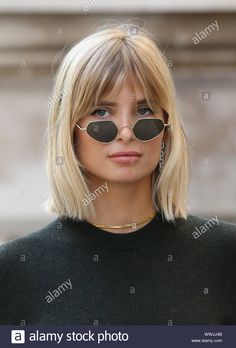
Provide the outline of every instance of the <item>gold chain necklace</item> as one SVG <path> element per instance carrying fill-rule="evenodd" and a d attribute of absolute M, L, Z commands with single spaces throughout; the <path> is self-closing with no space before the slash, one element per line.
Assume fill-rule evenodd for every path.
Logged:
<path fill-rule="evenodd" d="M 144 220 L 140 222 L 126 224 L 124 225 L 107 225 L 95 224 L 91 224 L 97 227 L 108 228 L 115 229 L 119 229 L 131 227 L 142 224 L 149 221 L 154 217 L 156 213 L 154 212 L 152 216 L 147 219 Z"/>

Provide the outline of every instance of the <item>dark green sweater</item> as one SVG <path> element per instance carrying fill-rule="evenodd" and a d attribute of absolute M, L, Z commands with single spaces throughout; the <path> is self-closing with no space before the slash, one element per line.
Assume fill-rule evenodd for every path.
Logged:
<path fill-rule="evenodd" d="M 236 324 L 236 225 L 220 221 L 215 217 L 208 220 L 190 214 L 187 220 L 178 219 L 176 224 L 165 222 L 158 213 L 151 221 L 142 228 L 129 233 L 119 234 L 104 231 L 85 221 L 58 218 L 43 228 L 0 246 L 0 324 L 29 325 L 34 324 L 73 325 L 217 325 Z"/>

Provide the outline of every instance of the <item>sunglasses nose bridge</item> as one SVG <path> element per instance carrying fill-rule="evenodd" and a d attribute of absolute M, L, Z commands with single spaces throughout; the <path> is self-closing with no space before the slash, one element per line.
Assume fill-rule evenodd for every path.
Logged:
<path fill-rule="evenodd" d="M 118 127 L 119 129 L 119 130 L 125 127 L 127 127 L 131 129 L 132 131 L 132 127 L 129 125 L 122 125 Z"/>

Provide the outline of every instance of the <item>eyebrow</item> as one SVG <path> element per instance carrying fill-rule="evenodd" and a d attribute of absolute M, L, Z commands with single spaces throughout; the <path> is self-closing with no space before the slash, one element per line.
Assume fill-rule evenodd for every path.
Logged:
<path fill-rule="evenodd" d="M 119 105 L 117 103 L 106 100 L 104 100 L 97 103 L 99 104 L 96 105 L 103 106 L 111 106 L 115 107 Z M 144 104 L 148 104 L 146 100 L 147 99 L 140 99 L 142 100 L 137 100 L 137 105 Z M 94 104 L 93 106 L 95 106 Z"/>

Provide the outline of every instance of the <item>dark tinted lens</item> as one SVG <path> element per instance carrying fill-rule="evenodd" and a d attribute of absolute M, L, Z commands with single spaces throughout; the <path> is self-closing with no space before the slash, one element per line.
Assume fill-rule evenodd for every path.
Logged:
<path fill-rule="evenodd" d="M 118 131 L 116 125 L 111 121 L 94 121 L 96 122 L 91 122 L 88 126 L 87 131 L 90 136 L 96 140 L 100 141 L 101 142 L 110 142 L 114 140 L 116 138 L 117 132 Z"/>
<path fill-rule="evenodd" d="M 163 124 L 162 120 L 158 119 L 140 119 L 136 124 L 133 130 L 136 137 L 140 140 L 145 141 L 150 140 L 154 138 L 161 133 L 164 128 L 164 124 Z"/>

